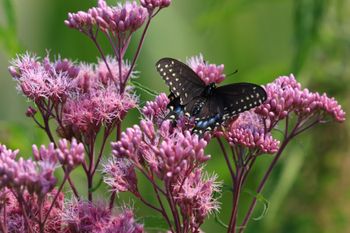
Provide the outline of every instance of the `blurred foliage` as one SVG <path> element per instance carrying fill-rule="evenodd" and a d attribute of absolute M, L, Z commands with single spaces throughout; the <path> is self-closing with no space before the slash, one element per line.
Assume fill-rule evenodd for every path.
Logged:
<path fill-rule="evenodd" d="M 152 24 L 143 47 L 137 68 L 141 72 L 138 82 L 158 92 L 168 90 L 154 69 L 154 64 L 159 58 L 167 56 L 183 59 L 202 52 L 207 60 L 214 63 L 225 63 L 227 74 L 238 69 L 238 74 L 228 78 L 226 82 L 248 81 L 263 84 L 271 81 L 279 75 L 294 73 L 304 86 L 336 97 L 348 112 L 350 73 L 348 63 L 350 53 L 350 30 L 349 26 L 350 0 L 194 0 L 190 1 L 174 0 L 172 5 L 157 16 Z M 349 149 L 349 123 L 340 125 L 332 124 L 319 126 L 292 142 L 273 174 L 263 194 L 263 199 L 270 203 L 267 215 L 258 221 L 251 221 L 246 232 L 282 232 L 287 233 L 322 232 L 350 232 L 350 193 L 349 168 L 350 164 Z M 78 32 L 68 29 L 63 23 L 68 13 L 86 9 L 96 4 L 95 1 L 0 0 L 0 142 L 7 144 L 11 148 L 20 148 L 22 156 L 30 154 L 32 144 L 48 143 L 47 139 L 24 114 L 28 102 L 18 94 L 7 72 L 8 61 L 19 51 L 29 50 L 41 56 L 46 55 L 46 48 L 52 54 L 88 62 L 96 62 L 97 51 L 90 41 Z M 223 168 L 224 164 L 217 145 L 213 142 L 207 151 L 213 155 L 207 167 L 208 172 L 218 172 L 220 177 L 226 184 L 230 184 L 228 170 Z M 119 203 L 127 202 L 134 206 L 139 216 L 152 216 L 141 219 L 157 227 L 157 218 L 152 211 L 146 208 L 126 194 L 121 194 Z M 259 160 L 249 180 L 247 190 L 254 190 L 267 166 L 271 160 L 271 156 L 262 156 Z M 225 222 L 228 220 L 231 203 L 231 192 L 224 192 L 221 198 L 222 208 L 219 218 Z M 223 229 L 212 216 L 202 229 L 206 232 Z M 138 111 L 134 110 L 128 116 L 127 122 L 123 123 L 124 128 L 139 121 Z M 247 206 L 252 197 L 245 192 L 242 197 L 240 218 L 244 215 Z M 141 189 L 147 199 L 153 197 L 145 180 L 140 179 Z M 82 174 L 77 170 L 75 180 L 81 185 L 79 189 L 83 193 L 85 188 Z M 254 212 L 253 217 L 259 217 L 266 207 L 262 201 Z M 147 90 L 138 92 L 143 102 L 153 98 Z M 133 38 L 132 45 L 127 54 L 131 58 L 138 38 Z M 94 195 L 99 196 L 106 194 L 106 187 L 102 186 Z M 100 41 L 106 51 L 111 51 L 106 41 Z M 100 178 L 96 177 L 95 186 Z"/>

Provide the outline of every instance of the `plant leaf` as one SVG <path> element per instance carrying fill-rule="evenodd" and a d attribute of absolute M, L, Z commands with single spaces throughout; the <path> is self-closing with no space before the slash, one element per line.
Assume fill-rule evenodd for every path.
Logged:
<path fill-rule="evenodd" d="M 215 221 L 221 226 L 226 229 L 228 229 L 228 225 L 225 224 L 219 217 L 217 212 L 215 212 Z"/>
<path fill-rule="evenodd" d="M 160 94 L 155 91 L 151 90 L 151 89 L 146 87 L 142 84 L 136 81 L 131 79 L 130 82 L 134 87 L 141 90 L 142 91 L 146 92 L 148 94 L 154 96 L 158 96 L 156 95 Z"/>
<path fill-rule="evenodd" d="M 261 193 L 256 193 L 255 191 L 249 190 L 244 191 L 258 200 L 257 201 L 262 203 L 263 205 L 263 210 L 261 214 L 257 217 L 253 217 L 253 220 L 258 221 L 265 217 L 268 211 L 270 203 Z"/>

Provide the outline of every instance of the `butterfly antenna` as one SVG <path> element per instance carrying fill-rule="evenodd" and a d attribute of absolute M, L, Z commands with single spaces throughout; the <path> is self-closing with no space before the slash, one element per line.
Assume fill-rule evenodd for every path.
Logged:
<path fill-rule="evenodd" d="M 235 70 L 235 71 L 225 76 L 227 76 L 228 77 L 237 73 L 238 73 L 238 69 Z"/>

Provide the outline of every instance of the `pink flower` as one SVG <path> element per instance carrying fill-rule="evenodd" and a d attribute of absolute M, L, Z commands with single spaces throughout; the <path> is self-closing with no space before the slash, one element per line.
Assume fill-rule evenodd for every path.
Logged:
<path fill-rule="evenodd" d="M 156 97 L 154 101 L 147 101 L 145 106 L 142 109 L 142 114 L 149 119 L 154 120 L 162 120 L 165 118 L 167 111 L 168 113 L 167 106 L 170 101 L 165 93 L 162 93 L 157 96 Z"/>
<path fill-rule="evenodd" d="M 143 233 L 144 231 L 143 225 L 137 223 L 134 217 L 134 213 L 129 209 L 125 209 L 119 216 L 112 218 L 112 219 L 108 225 L 104 228 L 104 233 Z"/>
<path fill-rule="evenodd" d="M 171 4 L 171 0 L 141 0 L 141 5 L 151 11 L 152 11 L 157 8 L 163 8 L 167 7 Z"/>
<path fill-rule="evenodd" d="M 119 68 L 119 64 L 115 58 L 108 55 L 106 59 L 109 66 L 111 73 L 109 71 L 107 67 L 105 62 L 103 60 L 99 60 L 97 65 L 95 69 L 95 72 L 100 83 L 101 83 L 106 86 L 112 81 L 120 85 L 121 82 L 125 82 L 126 78 L 127 75 L 130 69 L 130 64 L 126 61 L 122 61 L 121 64 L 121 73 L 120 75 Z M 135 72 L 131 72 L 131 77 L 133 77 Z M 112 76 L 111 78 L 111 74 L 112 72 Z"/>
<path fill-rule="evenodd" d="M 59 140 L 58 144 L 58 148 L 56 149 L 57 157 L 61 164 L 71 170 L 75 167 L 83 163 L 85 154 L 84 151 L 84 146 L 82 143 L 78 143 L 76 139 L 73 138 L 69 146 L 67 139 L 63 139 Z"/>
<path fill-rule="evenodd" d="M 0 193 L 0 206 L 6 206 L 6 223 L 8 232 L 15 233 L 20 233 L 25 232 L 29 229 L 24 219 L 24 214 L 22 208 L 17 199 L 11 191 L 7 189 L 3 189 Z M 61 220 L 61 213 L 62 215 L 64 197 L 63 193 L 59 193 L 54 205 L 50 212 L 49 216 L 47 219 L 44 229 L 44 233 L 61 232 L 62 223 Z M 39 213 L 39 202 L 37 196 L 31 195 L 27 192 L 20 193 L 21 194 L 26 204 L 26 209 L 29 222 L 34 232 L 39 232 L 39 225 L 37 222 Z M 57 193 L 55 189 L 48 193 L 47 192 L 46 198 L 41 201 L 43 201 L 41 205 L 42 211 L 42 215 L 46 216 L 49 210 L 52 203 L 52 200 Z M 0 221 L 4 223 L 3 215 L 0 216 Z"/>
<path fill-rule="evenodd" d="M 29 159 L 25 161 L 22 157 L 17 161 L 15 160 L 18 150 L 15 151 L 7 150 L 5 146 L 1 146 L 0 157 L 0 188 L 8 187 L 21 192 L 26 190 L 31 193 L 36 193 L 41 196 L 47 193 L 53 189 L 56 183 L 56 179 L 54 176 L 54 172 L 56 167 L 56 163 L 51 160 L 47 160 L 35 162 Z"/>
<path fill-rule="evenodd" d="M 151 120 L 142 120 L 139 127 L 135 125 L 133 128 L 128 128 L 125 133 L 122 133 L 121 140 L 115 143 L 112 143 L 113 153 L 115 157 L 126 157 L 138 165 L 141 161 L 146 161 L 152 170 L 160 179 L 165 180 L 174 181 L 179 177 L 183 176 L 197 166 L 207 161 L 211 157 L 204 153 L 204 149 L 207 145 L 207 141 L 198 137 L 198 135 L 192 134 L 188 131 L 183 131 L 176 129 L 172 129 L 174 132 L 168 131 L 171 130 L 169 121 L 165 121 L 158 130 L 155 129 Z"/>
<path fill-rule="evenodd" d="M 247 111 L 239 115 L 238 119 L 232 122 L 227 130 L 228 131 L 226 135 L 227 139 L 231 144 L 236 145 L 240 145 L 249 148 L 253 149 L 257 149 L 265 153 L 274 153 L 278 151 L 279 145 L 279 141 L 273 138 L 271 134 L 266 131 L 263 124 L 263 121 L 260 116 L 252 111 Z"/>
<path fill-rule="evenodd" d="M 107 163 L 103 165 L 103 171 L 105 174 L 104 178 L 104 182 L 109 185 L 112 189 L 112 191 L 119 192 L 124 192 L 129 191 L 133 193 L 138 193 L 137 183 L 137 179 L 134 167 L 132 163 L 128 159 L 124 158 L 111 158 Z"/>
<path fill-rule="evenodd" d="M 26 54 L 18 57 L 12 61 L 12 65 L 9 69 L 11 74 L 17 82 L 17 89 L 30 99 L 37 101 L 43 99 L 49 99 L 56 103 L 65 101 L 69 92 L 70 84 L 71 80 L 77 72 L 76 68 L 68 61 L 64 61 L 72 66 L 69 67 L 67 63 L 66 71 L 62 66 L 58 65 L 58 60 L 55 65 L 49 61 L 47 56 L 41 64 L 34 55 Z M 57 64 L 59 69 L 55 69 Z"/>
<path fill-rule="evenodd" d="M 33 145 L 32 148 L 32 152 L 35 160 L 38 161 L 47 161 L 53 163 L 57 163 L 58 159 L 57 158 L 56 150 L 53 143 L 50 143 L 47 148 L 43 145 L 41 145 L 40 149 L 40 151 L 36 145 Z"/>
<path fill-rule="evenodd" d="M 68 19 L 64 21 L 66 25 L 70 27 L 86 33 L 95 25 L 103 31 L 109 31 L 114 33 L 133 32 L 142 26 L 148 15 L 146 9 L 138 5 L 135 1 L 131 2 L 127 2 L 124 4 L 119 4 L 113 7 L 108 6 L 105 1 L 100 0 L 98 3 L 98 6 L 90 9 L 86 12 L 80 11 L 76 13 L 68 13 Z"/>
<path fill-rule="evenodd" d="M 193 69 L 206 85 L 208 85 L 211 83 L 221 83 L 225 78 L 225 74 L 223 73 L 224 69 L 224 65 L 222 64 L 223 65 L 208 64 L 204 59 L 201 53 L 199 56 L 191 57 L 187 62 L 189 66 Z"/>
<path fill-rule="evenodd" d="M 201 169 L 197 169 L 181 182 L 180 182 L 174 187 L 175 199 L 179 206 L 183 216 L 188 216 L 192 219 L 190 221 L 193 229 L 197 229 L 204 221 L 207 216 L 213 212 L 219 210 L 219 203 L 215 197 L 214 198 L 215 193 L 219 191 L 220 184 L 216 182 L 217 177 L 215 176 L 210 177 L 206 175 L 204 176 Z"/>
<path fill-rule="evenodd" d="M 108 87 L 90 91 L 90 93 L 82 94 L 67 100 L 67 102 L 64 106 L 63 111 L 63 122 L 66 127 L 70 127 L 84 133 L 90 131 L 92 132 L 97 131 L 102 124 L 110 124 L 118 120 L 123 119 L 128 111 L 136 106 L 138 101 L 136 96 L 130 93 L 132 91 L 128 88 L 122 96 L 117 89 L 111 85 Z"/>
<path fill-rule="evenodd" d="M 267 84 L 265 88 L 268 98 L 262 105 L 256 108 L 256 112 L 270 121 L 269 127 L 273 126 L 280 120 L 284 119 L 288 114 L 293 113 L 302 118 L 307 118 L 311 116 L 317 116 L 323 118 L 323 115 L 327 115 L 331 117 L 336 121 L 341 122 L 345 120 L 345 113 L 334 98 L 330 98 L 325 94 L 321 95 L 318 93 L 311 92 L 307 89 L 301 89 L 301 84 L 296 81 L 293 75 L 288 76 L 284 76 L 277 78 L 274 82 Z"/>
<path fill-rule="evenodd" d="M 66 226 L 63 232 L 77 232 L 86 233 L 91 232 L 112 233 L 143 233 L 143 226 L 137 223 L 134 218 L 133 212 L 130 210 L 125 210 L 117 214 L 113 214 L 107 207 L 100 203 L 96 204 L 90 202 L 86 202 L 74 200 L 66 205 L 64 209 L 65 211 L 62 217 L 63 221 Z"/>

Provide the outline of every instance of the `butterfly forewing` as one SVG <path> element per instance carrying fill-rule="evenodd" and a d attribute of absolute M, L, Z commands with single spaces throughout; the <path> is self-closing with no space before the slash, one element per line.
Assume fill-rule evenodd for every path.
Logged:
<path fill-rule="evenodd" d="M 168 85 L 170 90 L 175 96 L 180 98 L 181 105 L 186 105 L 195 97 L 200 95 L 205 87 L 205 84 L 192 69 L 185 64 L 177 60 L 170 58 L 163 58 L 156 63 L 157 70 Z"/>

